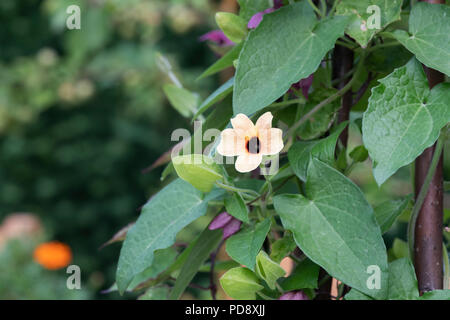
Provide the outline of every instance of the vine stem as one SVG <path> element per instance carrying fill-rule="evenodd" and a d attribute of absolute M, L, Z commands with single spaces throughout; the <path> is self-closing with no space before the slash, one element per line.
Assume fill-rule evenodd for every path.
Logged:
<path fill-rule="evenodd" d="M 306 114 L 298 121 L 287 131 L 285 136 L 289 136 L 295 132 L 299 127 L 309 119 L 317 112 L 325 106 L 330 103 L 344 95 L 347 91 L 351 89 L 356 80 L 357 80 L 363 69 L 363 65 L 366 55 L 366 51 L 363 51 L 362 56 L 361 54 L 360 60 L 356 68 L 356 70 L 351 80 L 341 89 L 337 92 L 321 102 L 315 106 Z"/>
<path fill-rule="evenodd" d="M 313 0 L 308 0 L 308 2 L 310 5 L 318 15 L 322 18 L 323 18 L 323 14 L 322 13 L 312 1 Z"/>
<path fill-rule="evenodd" d="M 431 181 L 433 177 L 439 162 L 443 149 L 445 137 L 445 134 L 441 134 L 437 142 L 436 146 L 431 163 L 426 176 L 423 184 L 418 195 L 414 206 L 411 215 L 408 227 L 408 240 L 410 256 L 411 259 L 414 259 L 414 244 L 415 228 L 418 216 L 421 209 L 430 186 Z"/>

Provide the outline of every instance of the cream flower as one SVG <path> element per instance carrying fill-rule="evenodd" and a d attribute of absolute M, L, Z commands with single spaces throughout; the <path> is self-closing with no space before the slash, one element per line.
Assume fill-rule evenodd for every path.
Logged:
<path fill-rule="evenodd" d="M 262 155 L 273 155 L 278 153 L 282 150 L 284 146 L 282 138 L 282 130 L 277 128 L 272 128 L 272 116 L 271 112 L 267 112 L 260 116 L 255 125 L 245 114 L 237 114 L 236 117 L 231 119 L 233 129 L 229 128 L 222 131 L 221 136 L 221 140 L 216 150 L 220 154 L 224 156 L 238 156 L 235 165 L 236 170 L 240 172 L 248 172 L 257 168 L 262 161 Z"/>

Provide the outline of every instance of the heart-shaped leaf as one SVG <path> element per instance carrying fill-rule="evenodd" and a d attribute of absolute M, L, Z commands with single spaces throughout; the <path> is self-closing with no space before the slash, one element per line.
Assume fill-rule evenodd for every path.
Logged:
<path fill-rule="evenodd" d="M 250 270 L 246 268 L 241 267 L 237 267 L 229 270 L 220 278 L 220 283 L 226 294 L 234 299 L 243 300 L 253 300 L 257 297 L 255 293 L 265 288 L 260 284 L 260 281 L 256 275 Z"/>
<path fill-rule="evenodd" d="M 447 104 L 450 99 L 450 84 L 444 83 L 435 86 L 431 91 L 428 87 L 428 82 L 421 65 L 417 60 L 413 59 L 405 66 L 397 69 L 388 76 L 380 80 L 380 85 L 372 89 L 372 94 L 369 100 L 368 108 L 363 117 L 363 138 L 364 144 L 374 162 L 373 173 L 378 185 L 382 184 L 401 167 L 410 163 L 426 149 L 432 145 L 438 138 L 441 130 L 450 120 L 450 109 Z"/>
<path fill-rule="evenodd" d="M 394 37 L 416 56 L 417 59 L 428 67 L 435 69 L 450 76 L 450 6 L 443 4 L 434 4 L 423 2 L 419 2 L 413 6 L 409 20 L 409 33 L 403 30 L 397 30 L 393 32 Z"/>
<path fill-rule="evenodd" d="M 239 57 L 235 80 L 235 87 L 233 95 L 233 108 L 234 114 L 242 113 L 249 115 L 265 107 L 276 100 L 287 91 L 292 84 L 310 75 L 316 70 L 326 53 L 333 48 L 336 39 L 342 36 L 349 20 L 348 17 L 338 16 L 318 21 L 308 1 L 302 1 L 281 8 L 272 13 L 265 15 L 258 28 L 250 32 Z"/>
<path fill-rule="evenodd" d="M 380 229 L 375 220 L 373 210 L 358 187 L 344 175 L 317 159 L 312 159 L 309 165 L 307 181 L 305 187 L 306 197 L 296 194 L 289 194 L 279 195 L 274 198 L 274 205 L 281 218 L 284 227 L 293 232 L 295 241 L 302 251 L 313 261 L 321 266 L 332 276 L 370 296 L 381 299 L 385 298 L 387 294 L 387 258 L 386 249 L 381 234 Z M 380 269 L 380 288 L 368 286 L 367 282 L 371 274 L 367 271 L 375 265 Z"/>

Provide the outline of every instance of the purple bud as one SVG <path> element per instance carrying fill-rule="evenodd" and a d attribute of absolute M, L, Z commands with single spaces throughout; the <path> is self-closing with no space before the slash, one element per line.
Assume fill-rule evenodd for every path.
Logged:
<path fill-rule="evenodd" d="M 273 7 L 274 9 L 278 9 L 283 6 L 283 0 L 274 0 L 274 5 Z"/>
<path fill-rule="evenodd" d="M 215 230 L 221 228 L 223 228 L 234 218 L 226 212 L 222 212 L 213 219 L 208 228 L 211 230 Z"/>
<path fill-rule="evenodd" d="M 274 8 L 270 8 L 263 11 L 257 13 L 252 16 L 249 21 L 247 26 L 249 29 L 253 29 L 257 28 L 262 20 L 263 16 L 268 13 L 274 12 L 275 10 Z"/>
<path fill-rule="evenodd" d="M 302 291 L 293 291 L 285 293 L 281 296 L 280 296 L 278 300 L 309 300 L 309 299 L 306 294 Z"/>
<path fill-rule="evenodd" d="M 300 80 L 299 82 L 292 84 L 292 87 L 298 90 L 299 89 L 303 90 L 302 91 L 302 93 L 305 97 L 307 101 L 308 99 L 308 93 L 311 86 L 313 82 L 313 74 L 312 74 L 306 78 Z"/>
<path fill-rule="evenodd" d="M 199 38 L 199 41 L 203 42 L 204 41 L 210 41 L 222 47 L 234 45 L 234 43 L 220 30 L 213 30 L 203 35 Z"/>
<path fill-rule="evenodd" d="M 231 236 L 239 231 L 242 223 L 240 220 L 234 218 L 224 226 L 223 231 L 223 240 L 225 240 L 229 238 Z"/>

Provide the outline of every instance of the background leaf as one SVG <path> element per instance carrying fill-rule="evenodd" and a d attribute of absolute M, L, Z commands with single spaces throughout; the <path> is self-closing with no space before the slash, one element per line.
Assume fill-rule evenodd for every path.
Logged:
<path fill-rule="evenodd" d="M 234 299 L 243 300 L 254 300 L 256 297 L 256 292 L 262 290 L 264 287 L 259 283 L 260 281 L 256 275 L 250 270 L 246 268 L 241 267 L 237 267 L 229 270 L 220 278 L 220 283 L 226 294 Z"/>
<path fill-rule="evenodd" d="M 404 258 L 393 261 L 389 265 L 389 290 L 388 299 L 393 300 L 415 300 L 419 298 L 419 294 L 417 282 L 414 269 L 411 262 L 408 258 Z"/>
<path fill-rule="evenodd" d="M 377 32 L 381 31 L 384 27 L 396 20 L 400 20 L 400 15 L 403 0 L 360 0 L 356 1 L 352 0 L 341 0 L 336 8 L 336 14 L 341 15 L 350 16 L 352 20 L 346 31 L 347 34 L 358 42 L 362 47 L 366 47 L 369 42 Z M 367 13 L 367 8 L 372 5 L 377 5 L 380 9 L 380 28 L 370 28 L 367 24 L 369 17 L 373 15 L 376 12 Z"/>
<path fill-rule="evenodd" d="M 307 170 L 311 157 L 316 158 L 328 164 L 333 165 L 335 157 L 335 149 L 339 136 L 347 125 L 347 122 L 341 124 L 327 137 L 323 139 L 311 141 L 301 141 L 294 143 L 288 152 L 288 158 L 294 172 L 302 181 L 306 181 Z"/>
<path fill-rule="evenodd" d="M 228 239 L 226 243 L 226 251 L 231 258 L 252 270 L 254 270 L 256 262 L 256 258 L 270 229 L 271 223 L 270 219 L 266 219 L 252 227 L 242 230 Z"/>
<path fill-rule="evenodd" d="M 195 112 L 199 102 L 199 96 L 183 88 L 181 88 L 173 84 L 167 84 L 163 86 L 163 90 L 168 99 L 171 104 L 179 113 L 185 117 L 189 117 Z"/>
<path fill-rule="evenodd" d="M 272 290 L 275 289 L 275 283 L 279 278 L 284 276 L 286 272 L 284 270 L 279 264 L 270 259 L 266 252 L 261 250 L 257 256 L 256 261 L 256 274 L 267 283 L 267 284 Z"/>
<path fill-rule="evenodd" d="M 134 276 L 145 270 L 152 264 L 155 250 L 167 248 L 174 243 L 176 234 L 183 228 L 202 215 L 206 213 L 208 199 L 203 199 L 202 193 L 188 183 L 180 179 L 177 179 L 164 188 L 157 194 L 143 207 L 142 212 L 135 224 L 128 232 L 120 253 L 116 276 L 116 281 L 120 292 L 123 293 L 127 288 Z"/>
<path fill-rule="evenodd" d="M 402 213 L 405 210 L 412 198 L 412 194 L 404 199 L 398 200 L 391 200 L 384 202 L 374 209 L 376 219 L 381 229 L 382 233 L 384 233 L 388 231 L 395 221 Z"/>
<path fill-rule="evenodd" d="M 241 196 L 237 193 L 233 193 L 230 197 L 225 199 L 224 204 L 227 212 L 234 217 L 244 222 L 249 222 L 248 213 L 248 209 L 244 201 Z"/>
<path fill-rule="evenodd" d="M 172 162 L 179 177 L 192 185 L 199 190 L 206 193 L 211 191 L 216 181 L 222 179 L 220 166 L 216 164 L 212 158 L 197 154 L 191 154 L 189 155 L 177 156 L 172 159 Z"/>
<path fill-rule="evenodd" d="M 314 289 L 318 288 L 318 283 L 319 271 L 320 267 L 309 259 L 307 258 L 299 263 L 294 270 L 290 276 L 280 281 L 280 284 L 283 290 L 288 291 L 298 290 L 307 288 Z"/>
<path fill-rule="evenodd" d="M 222 230 L 209 230 L 207 227 L 202 233 L 188 256 L 181 269 L 179 275 L 171 292 L 169 299 L 174 300 L 179 299 L 186 288 L 192 280 L 199 269 L 209 256 L 212 251 L 217 248 L 222 238 Z"/>
<path fill-rule="evenodd" d="M 364 144 L 374 162 L 373 173 L 379 186 L 384 182 L 401 167 L 410 163 L 428 147 L 432 145 L 438 138 L 441 128 L 450 121 L 450 109 L 447 104 L 450 99 L 450 84 L 444 83 L 437 85 L 430 91 L 428 87 L 428 83 L 422 67 L 418 61 L 413 59 L 405 66 L 397 69 L 388 76 L 380 80 L 380 85 L 372 89 L 372 94 L 369 100 L 368 108 L 363 117 L 363 138 Z"/>
<path fill-rule="evenodd" d="M 450 76 L 450 8 L 448 5 L 434 4 L 423 2 L 419 2 L 414 5 L 411 11 L 409 22 L 409 33 L 403 30 L 397 30 L 393 32 L 394 37 L 416 56 L 417 59 L 428 67 L 435 69 Z"/>

